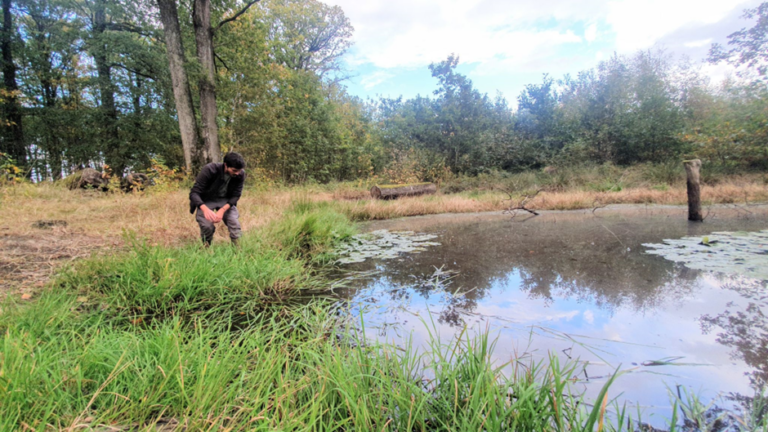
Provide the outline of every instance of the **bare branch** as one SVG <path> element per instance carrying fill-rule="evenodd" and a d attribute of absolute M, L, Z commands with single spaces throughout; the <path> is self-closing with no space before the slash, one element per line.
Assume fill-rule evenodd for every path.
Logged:
<path fill-rule="evenodd" d="M 541 189 L 537 189 L 532 195 L 525 195 L 523 199 L 515 206 L 510 205 L 503 213 L 508 214 L 512 214 L 513 218 L 517 213 L 517 210 L 523 210 L 532 214 L 537 217 L 540 214 L 536 211 L 526 207 L 526 203 L 536 197 L 541 191 Z M 511 191 L 505 190 L 509 197 L 509 201 L 513 201 L 513 195 Z"/>
<path fill-rule="evenodd" d="M 214 33 L 218 31 L 221 27 L 228 23 L 233 21 L 243 14 L 253 5 L 259 2 L 261 0 L 250 0 L 242 9 L 232 16 L 220 22 L 214 30 Z"/>
<path fill-rule="evenodd" d="M 221 62 L 224 67 L 229 71 L 231 70 L 226 63 L 218 54 L 214 53 L 215 59 L 216 59 L 220 62 Z"/>
<path fill-rule="evenodd" d="M 596 210 L 607 207 L 606 206 L 606 204 L 602 204 L 599 200 L 596 199 L 593 203 L 592 213 L 594 214 Z"/>
<path fill-rule="evenodd" d="M 156 77 L 139 71 L 134 68 L 131 68 L 121 63 L 110 63 L 109 66 L 112 67 L 116 67 L 143 77 L 152 80 L 156 80 Z"/>

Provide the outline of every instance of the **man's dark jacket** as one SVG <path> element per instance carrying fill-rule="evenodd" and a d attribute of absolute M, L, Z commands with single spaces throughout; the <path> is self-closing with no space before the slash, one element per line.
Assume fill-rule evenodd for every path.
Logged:
<path fill-rule="evenodd" d="M 203 167 L 201 171 L 198 175 L 189 196 L 190 200 L 190 213 L 194 213 L 197 209 L 207 201 L 211 201 L 220 199 L 218 195 L 224 180 L 225 171 L 223 163 L 209 163 Z M 232 207 L 236 206 L 238 201 L 241 196 L 246 175 L 244 169 L 239 176 L 231 176 L 228 184 L 226 198 L 227 202 Z"/>

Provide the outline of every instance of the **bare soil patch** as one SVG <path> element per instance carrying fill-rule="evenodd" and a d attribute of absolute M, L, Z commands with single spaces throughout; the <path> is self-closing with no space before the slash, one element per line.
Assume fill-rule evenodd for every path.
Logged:
<path fill-rule="evenodd" d="M 101 237 L 89 235 L 82 231 L 56 227 L 52 229 L 41 229 L 27 232 L 21 235 L 14 233 L 7 227 L 1 227 L 0 232 L 0 299 L 4 298 L 9 295 L 17 295 L 24 298 L 30 296 L 33 292 L 46 284 L 55 271 L 62 266 L 79 258 L 86 257 L 101 250 L 119 246 L 118 240 L 108 241 Z"/>

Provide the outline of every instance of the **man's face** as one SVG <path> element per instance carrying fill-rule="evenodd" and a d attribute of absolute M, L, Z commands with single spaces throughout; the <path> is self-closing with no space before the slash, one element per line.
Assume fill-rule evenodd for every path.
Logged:
<path fill-rule="evenodd" d="M 226 164 L 224 165 L 226 174 L 228 174 L 230 176 L 238 176 L 242 173 L 242 169 L 240 169 L 229 167 Z"/>

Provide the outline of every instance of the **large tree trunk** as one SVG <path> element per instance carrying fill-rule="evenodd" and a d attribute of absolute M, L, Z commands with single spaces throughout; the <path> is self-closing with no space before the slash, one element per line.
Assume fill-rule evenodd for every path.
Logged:
<path fill-rule="evenodd" d="M 19 102 L 17 97 L 18 93 L 18 86 L 16 82 L 16 67 L 13 61 L 12 48 L 12 39 L 13 31 L 11 7 L 11 0 L 2 0 L 3 14 L 3 24 L 1 40 L 3 81 L 5 88 L 8 93 L 4 109 L 9 132 L 8 136 L 3 137 L 4 145 L 3 151 L 8 153 L 20 166 L 26 166 L 26 151 L 23 138 L 22 119 Z"/>
<path fill-rule="evenodd" d="M 210 0 L 194 0 L 193 15 L 193 21 L 198 59 L 201 65 L 202 73 L 199 82 L 202 134 L 206 152 L 206 159 L 210 162 L 221 162 L 221 151 L 218 136 L 218 130 L 216 122 L 217 115 L 213 37 L 213 30 L 211 26 L 210 7 Z"/>
<path fill-rule="evenodd" d="M 43 93 L 43 117 L 48 127 L 45 132 L 45 149 L 48 156 L 47 160 L 51 173 L 52 180 L 60 180 L 62 177 L 62 168 L 63 152 L 59 137 L 56 132 L 60 122 L 58 117 L 55 112 L 58 96 L 58 92 L 57 85 L 53 82 L 50 61 L 50 55 L 46 54 L 44 57 L 46 68 L 45 73 L 41 74 L 41 81 Z"/>
<path fill-rule="evenodd" d="M 118 114 L 114 94 L 115 89 L 111 77 L 111 66 L 108 62 L 107 54 L 109 49 L 104 36 L 106 29 L 106 7 L 105 0 L 96 0 L 93 28 L 96 45 L 93 55 L 97 70 L 104 131 L 103 139 L 106 162 L 111 166 L 114 174 L 121 178 L 125 167 L 125 162 L 121 155 L 117 124 Z"/>
<path fill-rule="evenodd" d="M 194 107 L 187 74 L 184 68 L 186 61 L 183 48 L 176 4 L 176 0 L 157 0 L 161 19 L 163 24 L 173 89 L 180 129 L 186 169 L 188 173 L 192 173 L 192 166 L 197 159 L 197 151 L 199 144 L 199 138 Z"/>

